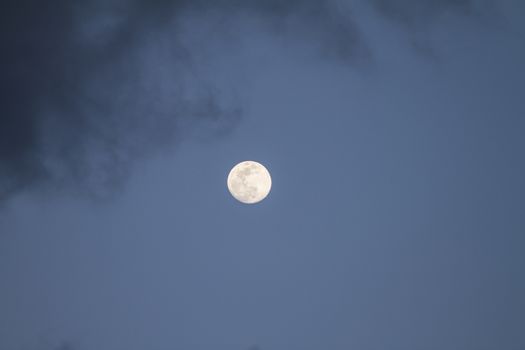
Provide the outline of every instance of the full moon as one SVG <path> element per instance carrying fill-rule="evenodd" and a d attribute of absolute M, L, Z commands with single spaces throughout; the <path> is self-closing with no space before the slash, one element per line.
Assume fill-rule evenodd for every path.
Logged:
<path fill-rule="evenodd" d="M 267 169 L 260 163 L 253 161 L 243 161 L 232 168 L 228 176 L 227 183 L 228 188 L 233 197 L 239 201 L 246 204 L 253 204 L 261 201 L 269 194 L 272 184 L 271 177 Z"/>

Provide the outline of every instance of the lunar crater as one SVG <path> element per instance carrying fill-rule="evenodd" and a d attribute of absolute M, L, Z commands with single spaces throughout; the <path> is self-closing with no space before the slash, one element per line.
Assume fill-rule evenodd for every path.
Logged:
<path fill-rule="evenodd" d="M 270 191 L 272 182 L 271 177 L 267 169 L 260 163 L 253 161 L 244 161 L 233 167 L 228 176 L 227 185 L 232 196 L 241 202 L 247 204 L 251 204 L 259 202 L 265 198 Z"/>

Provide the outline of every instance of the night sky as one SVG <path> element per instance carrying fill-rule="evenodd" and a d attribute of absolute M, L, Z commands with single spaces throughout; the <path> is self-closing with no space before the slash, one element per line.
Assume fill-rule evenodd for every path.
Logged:
<path fill-rule="evenodd" d="M 0 7 L 0 350 L 525 350 L 525 2 L 518 0 L 169 0 L 6 1 Z M 272 174 L 273 188 L 266 200 L 250 206 L 238 202 L 229 194 L 225 180 L 231 168 L 243 159 L 260 161 Z"/>

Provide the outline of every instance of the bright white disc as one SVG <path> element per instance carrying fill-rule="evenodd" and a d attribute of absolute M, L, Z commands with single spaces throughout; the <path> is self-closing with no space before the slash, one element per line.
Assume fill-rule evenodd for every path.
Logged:
<path fill-rule="evenodd" d="M 243 161 L 232 168 L 228 176 L 227 182 L 228 188 L 233 197 L 243 203 L 250 204 L 259 202 L 265 198 L 270 191 L 272 183 L 270 174 L 266 168 L 260 163 L 253 161 Z"/>

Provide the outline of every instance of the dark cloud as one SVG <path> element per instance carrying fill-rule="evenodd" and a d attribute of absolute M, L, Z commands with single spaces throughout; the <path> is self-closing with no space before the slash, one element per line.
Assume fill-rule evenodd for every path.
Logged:
<path fill-rule="evenodd" d="M 64 341 L 57 346 L 55 350 L 75 350 L 76 348 L 72 343 Z"/>
<path fill-rule="evenodd" d="M 422 54 L 428 58 L 436 59 L 438 56 L 430 40 L 429 31 L 443 16 L 450 15 L 470 16 L 476 13 L 475 5 L 472 0 L 372 0 L 371 4 L 380 15 L 394 23 L 402 27 L 410 44 L 418 53 Z"/>
<path fill-rule="evenodd" d="M 0 88 L 0 201 L 25 188 L 50 186 L 54 189 L 65 188 L 96 195 L 103 195 L 119 186 L 137 158 L 183 139 L 188 128 L 205 125 L 211 135 L 220 134 L 233 128 L 241 117 L 241 109 L 221 97 L 221 91 L 200 74 L 193 57 L 197 46 L 182 37 L 189 18 L 223 18 L 222 25 L 227 27 L 233 18 L 251 18 L 263 23 L 268 31 L 295 41 L 306 40 L 318 48 L 318 52 L 346 61 L 367 56 L 367 50 L 351 13 L 331 1 L 291 0 L 243 1 L 239 0 L 195 1 L 188 0 L 168 1 L 124 0 L 77 2 L 60 0 L 48 4 L 33 0 L 4 1 L 0 13 L 0 68 L 1 79 Z M 444 11 L 469 11 L 469 0 L 421 1 L 410 0 L 396 1 L 374 0 L 375 7 L 385 16 L 413 25 Z"/>
<path fill-rule="evenodd" d="M 232 0 L 206 1 L 163 1 L 125 0 L 77 2 L 63 0 L 46 3 L 33 0 L 3 2 L 0 17 L 1 66 L 0 103 L 2 107 L 0 121 L 0 200 L 20 190 L 37 185 L 50 185 L 54 188 L 71 188 L 92 193 L 102 193 L 118 185 L 128 172 L 136 157 L 150 152 L 169 143 L 178 142 L 188 126 L 205 123 L 217 132 L 231 129 L 240 118 L 240 110 L 223 101 L 215 88 L 204 79 L 196 79 L 191 45 L 181 45 L 179 20 L 186 16 L 254 16 L 272 24 L 267 27 L 287 32 L 291 37 L 309 39 L 319 43 L 320 48 L 343 58 L 350 58 L 358 46 L 359 36 L 354 24 L 328 3 L 313 1 L 236 1 Z"/>
<path fill-rule="evenodd" d="M 372 4 L 382 15 L 411 27 L 419 26 L 428 24 L 429 22 L 443 14 L 450 13 L 471 14 L 474 10 L 474 5 L 472 0 L 372 0 Z"/>

